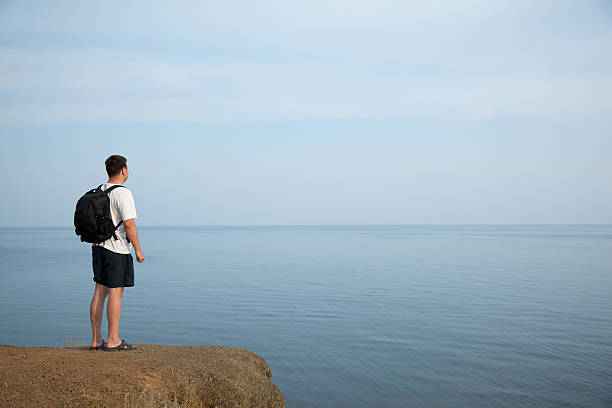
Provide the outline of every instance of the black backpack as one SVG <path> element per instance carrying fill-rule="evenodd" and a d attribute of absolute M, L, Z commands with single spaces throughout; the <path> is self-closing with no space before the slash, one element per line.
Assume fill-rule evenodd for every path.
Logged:
<path fill-rule="evenodd" d="M 83 242 L 96 243 L 100 243 L 112 237 L 118 239 L 115 233 L 116 229 L 124 222 L 120 221 L 116 227 L 111 218 L 109 193 L 116 188 L 126 186 L 118 185 L 114 185 L 103 191 L 100 186 L 91 190 L 84 194 L 77 202 L 74 217 L 75 232 Z"/>

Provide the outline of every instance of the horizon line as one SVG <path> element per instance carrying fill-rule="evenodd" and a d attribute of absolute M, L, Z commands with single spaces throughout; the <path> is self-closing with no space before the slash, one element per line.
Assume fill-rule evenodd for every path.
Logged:
<path fill-rule="evenodd" d="M 140 228 L 199 228 L 222 227 L 350 227 L 348 226 L 363 227 L 422 226 L 612 226 L 612 223 L 400 223 L 398 224 L 177 224 L 155 225 L 139 225 Z M 58 229 L 71 229 L 75 226 L 65 225 L 31 226 L 12 226 L 2 225 L 0 229 L 35 229 L 39 228 Z"/>

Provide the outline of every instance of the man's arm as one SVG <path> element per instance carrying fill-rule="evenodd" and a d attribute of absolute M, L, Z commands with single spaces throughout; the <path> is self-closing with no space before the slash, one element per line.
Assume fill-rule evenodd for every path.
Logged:
<path fill-rule="evenodd" d="M 134 218 L 131 219 L 125 220 L 124 219 L 125 231 L 130 242 L 134 248 L 137 261 L 140 263 L 144 262 L 145 257 L 144 253 L 142 253 L 139 242 L 138 237 L 138 233 Z"/>

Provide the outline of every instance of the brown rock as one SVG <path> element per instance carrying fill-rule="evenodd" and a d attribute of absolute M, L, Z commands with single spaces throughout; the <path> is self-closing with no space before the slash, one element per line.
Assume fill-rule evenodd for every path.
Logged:
<path fill-rule="evenodd" d="M 265 361 L 255 353 L 244 349 L 210 346 L 184 346 L 138 345 L 138 349 L 133 351 L 89 351 L 87 347 L 61 348 L 25 348 L 0 345 L 0 406 L 5 407 L 228 407 L 285 407 L 285 398 L 271 379 L 271 372 Z"/>

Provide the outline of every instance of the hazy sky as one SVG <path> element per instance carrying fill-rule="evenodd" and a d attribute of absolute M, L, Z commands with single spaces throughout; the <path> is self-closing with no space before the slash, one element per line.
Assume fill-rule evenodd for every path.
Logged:
<path fill-rule="evenodd" d="M 131 175 L 127 184 L 135 195 L 140 225 L 518 223 L 612 223 L 612 3 L 606 0 L 496 1 L 492 0 L 378 1 L 179 1 L 29 2 L 0 0 L 0 171 L 5 174 L 0 205 L 0 226 L 71 226 L 75 200 L 88 189 L 106 180 L 103 161 L 110 153 L 127 156 Z"/>

